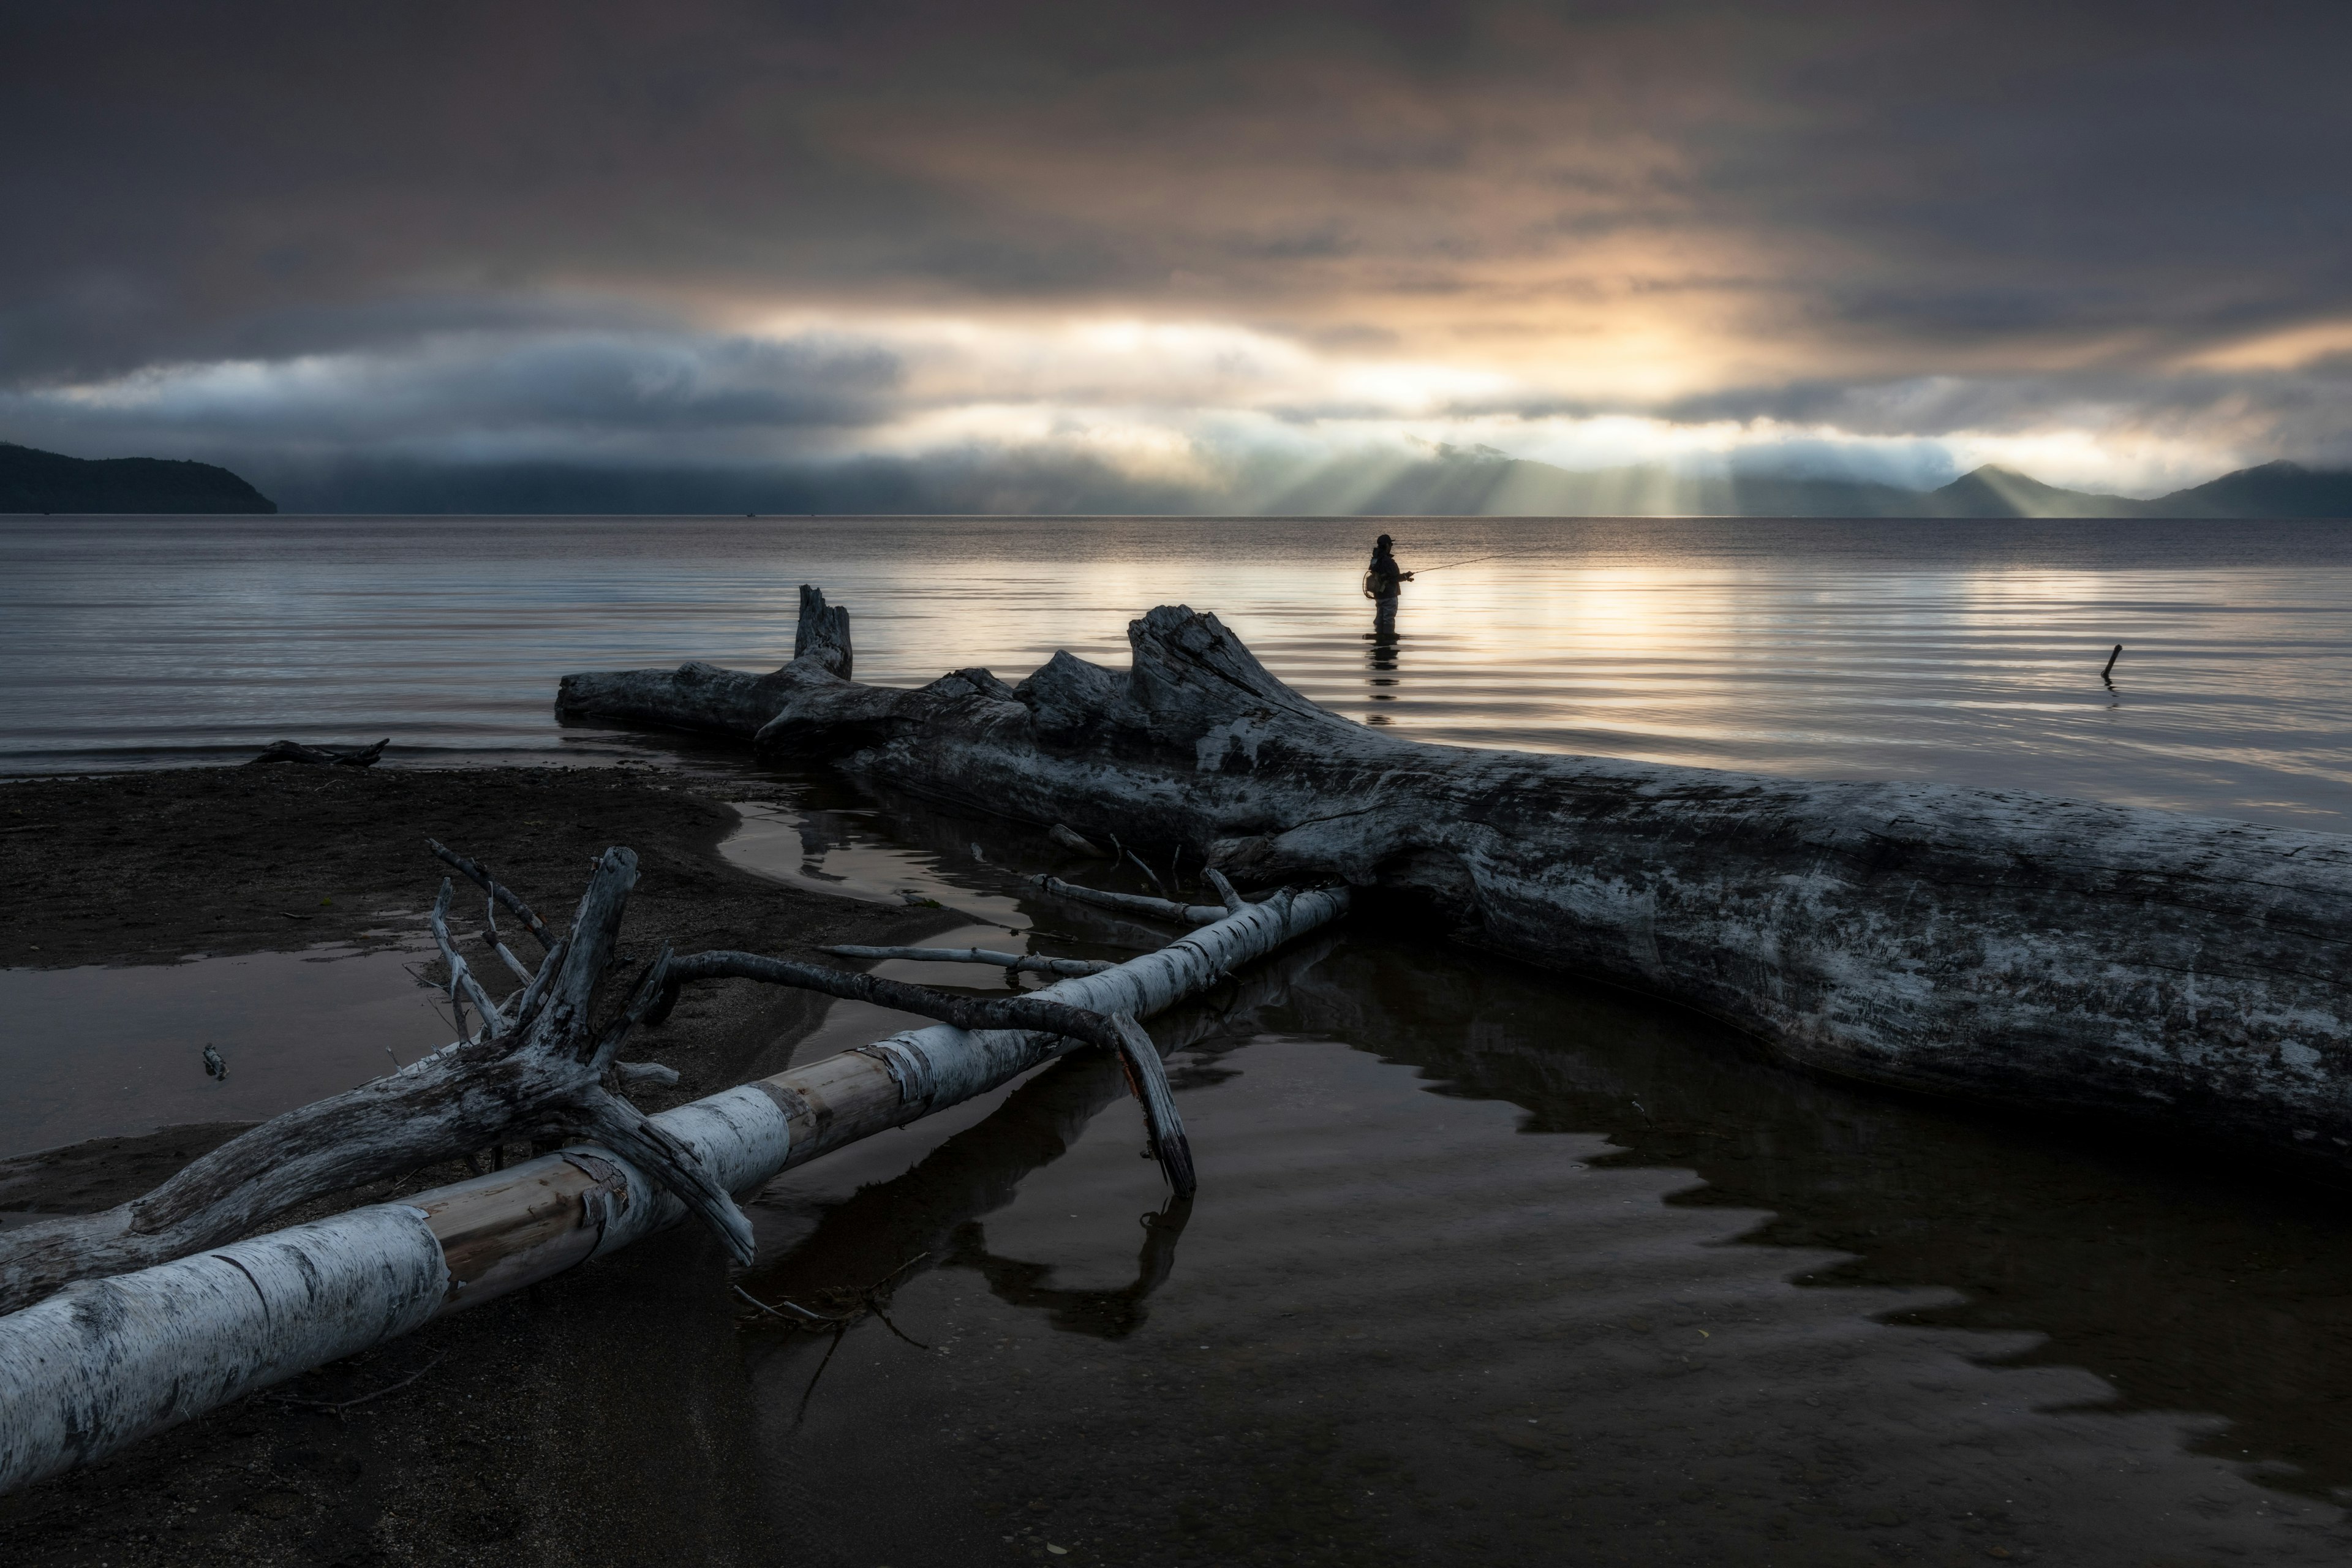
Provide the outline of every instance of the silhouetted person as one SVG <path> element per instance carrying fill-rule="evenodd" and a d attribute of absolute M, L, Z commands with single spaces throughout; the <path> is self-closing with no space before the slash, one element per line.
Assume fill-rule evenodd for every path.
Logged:
<path fill-rule="evenodd" d="M 1395 555 L 1395 541 L 1391 541 L 1386 532 L 1371 543 L 1371 564 L 1364 574 L 1364 596 L 1372 601 L 1377 614 L 1392 622 L 1397 615 L 1397 583 L 1408 583 L 1414 577 L 1412 572 L 1400 572 Z"/>
<path fill-rule="evenodd" d="M 1393 556 L 1391 537 L 1382 534 L 1376 542 L 1364 582 L 1364 593 L 1375 601 L 1376 614 L 1369 660 L 1373 674 L 1370 683 L 1376 688 L 1394 688 L 1399 640 L 1395 625 L 1401 582 L 1413 575 L 1401 570 Z M 1377 702 L 1395 700 L 1392 692 L 1376 691 L 1372 700 Z M 1367 721 L 1374 723 L 1389 723 L 1386 715 L 1374 714 Z"/>

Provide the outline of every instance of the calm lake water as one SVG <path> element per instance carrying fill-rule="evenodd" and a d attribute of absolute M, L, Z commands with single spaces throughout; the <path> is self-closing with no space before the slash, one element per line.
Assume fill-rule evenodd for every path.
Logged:
<path fill-rule="evenodd" d="M 814 582 L 851 608 L 862 678 L 911 685 L 974 663 L 1016 679 L 1057 648 L 1122 663 L 1126 621 L 1160 602 L 1214 610 L 1280 675 L 1337 710 L 1435 741 L 1577 751 L 1830 778 L 1940 777 L 2328 828 L 2352 804 L 2352 529 L 2327 522 L 1348 520 L 73 519 L 0 519 L 0 772 L 168 763 L 289 739 L 394 740 L 394 757 L 415 763 L 530 751 L 609 754 L 614 737 L 554 725 L 551 698 L 562 672 L 705 659 L 768 668 L 790 656 L 799 583 Z M 1408 585 L 1396 649 L 1376 648 L 1358 582 L 1371 534 L 1393 531 L 1407 566 L 1452 566 Z M 2126 645 L 2111 691 L 2098 673 L 2116 643 Z"/>
<path fill-rule="evenodd" d="M 688 1521 L 740 1520 L 745 1561 L 929 1563 L 2306 1563 L 2352 1555 L 2352 1224 L 2342 1201 L 2168 1150 L 1795 1078 L 1713 1026 L 1641 999 L 1352 926 L 1298 946 L 1202 1005 L 1157 1021 L 1203 1175 L 1190 1212 L 1168 1207 L 1114 1070 L 1082 1059 L 793 1173 L 751 1205 L 761 1257 L 741 1283 L 767 1300 L 895 1279 L 890 1315 L 833 1340 L 700 1303 L 643 1344 L 646 1439 L 695 1451 L 730 1433 L 698 1491 L 622 1500 Z M 222 759 L 272 738 L 394 740 L 405 763 L 522 753 L 593 761 L 661 742 L 551 720 L 557 674 L 697 657 L 761 667 L 789 655 L 796 584 L 814 580 L 852 609 L 862 677 L 908 684 L 971 662 L 1017 676 L 1057 647 L 1119 663 L 1127 618 L 1161 601 L 1216 609 L 1283 676 L 1337 710 L 1434 740 L 1580 750 L 1804 774 L 1996 783 L 2334 829 L 2352 795 L 2352 540 L 2332 524 L 2010 523 L 295 520 L 0 521 L 0 766 L 30 772 Z M 755 813 L 728 852 L 756 869 L 882 898 L 903 887 L 971 914 L 954 940 L 1118 958 L 1146 936 L 1025 890 L 1022 873 L 1064 867 L 1037 836 L 796 778 L 797 810 Z M 1395 657 L 1373 647 L 1355 576 L 1378 527 L 1398 534 L 1408 565 L 1499 554 L 1410 584 Z M 289 966 L 356 989 L 319 1004 L 407 1011 L 392 958 Z M 685 1237 L 605 1263 L 720 1289 L 718 1254 Z M 101 997 L 84 971 L 7 980 L 53 1005 L 59 1042 Z M 898 1020 L 845 1004 L 796 1049 L 803 1058 L 866 1041 Z M 145 979 L 121 1005 L 176 1010 L 213 972 L 196 964 Z M 923 1505 L 875 1507 L 877 1476 L 916 1478 Z M 254 1048 L 226 1088 L 256 1092 L 270 1058 Z M 899 978 L 972 983 L 970 972 L 900 963 Z"/>

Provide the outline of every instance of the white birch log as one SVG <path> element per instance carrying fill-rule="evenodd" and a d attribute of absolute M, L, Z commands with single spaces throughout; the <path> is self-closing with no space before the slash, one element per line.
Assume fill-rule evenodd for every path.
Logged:
<path fill-rule="evenodd" d="M 230 1400 L 415 1329 L 429 1319 L 532 1284 L 677 1222 L 688 1212 L 676 1192 L 612 1149 L 582 1146 L 441 1189 L 221 1247 L 139 1272 L 80 1283 L 0 1320 L 0 1494 L 79 1465 Z M 1078 1046 L 1066 1036 L 935 1026 L 914 1030 L 648 1118 L 651 1135 L 688 1152 L 723 1193 L 751 1193 L 788 1167 L 991 1089 Z M 1279 894 L 1127 964 L 1040 989 L 1033 997 L 1110 1016 L 1153 1015 L 1347 910 L 1349 895 L 1341 889 Z"/>
<path fill-rule="evenodd" d="M 1270 675 L 1214 617 L 1165 605 L 1130 623 L 1131 668 L 1115 672 L 1059 653 L 1014 689 L 985 670 L 960 670 L 915 690 L 797 687 L 754 738 L 761 752 L 831 762 L 856 778 L 956 806 L 1157 847 L 1175 842 L 1253 881 L 1331 877 L 1418 909 L 1433 928 L 1531 962 L 1645 990 L 1743 1028 L 1790 1064 L 1879 1083 L 2032 1109 L 2123 1116 L 2170 1131 L 2352 1161 L 2352 837 L 2004 791 L 1917 784 L 1826 783 L 1613 760 L 1431 745 L 1369 728 L 1318 708 Z"/>

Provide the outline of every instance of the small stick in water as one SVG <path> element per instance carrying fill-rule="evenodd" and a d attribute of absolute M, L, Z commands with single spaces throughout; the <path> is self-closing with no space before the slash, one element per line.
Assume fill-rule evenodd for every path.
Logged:
<path fill-rule="evenodd" d="M 2112 672 L 2124 647 L 2119 644 L 2115 646 L 2107 661 L 2102 671 L 2102 679 L 2112 686 Z"/>

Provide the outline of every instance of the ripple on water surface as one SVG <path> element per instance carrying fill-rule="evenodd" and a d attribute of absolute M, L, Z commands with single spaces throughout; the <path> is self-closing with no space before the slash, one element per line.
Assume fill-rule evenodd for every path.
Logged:
<path fill-rule="evenodd" d="M 891 1318 L 925 1352 L 869 1320 L 840 1342 L 753 1325 L 749 1394 L 772 1482 L 852 1559 L 984 1562 L 1001 1554 L 1130 1563 L 1565 1562 L 2337 1562 L 2352 1546 L 2334 1502 L 2352 1489 L 2352 1234 L 2329 1208 L 2175 1155 L 1795 1078 L 1753 1059 L 1738 1038 L 1671 1009 L 1370 931 L 1311 940 L 1201 1006 L 1157 1021 L 1203 1176 L 1190 1212 L 1168 1205 L 1114 1069 L 1076 1058 L 974 1103 L 790 1173 L 753 1205 L 762 1259 L 745 1282 L 768 1300 L 899 1279 Z M 1017 899 L 1022 844 L 958 854 L 977 830 L 901 805 L 856 829 L 964 886 Z M 923 1510 L 843 1510 L 882 1443 L 927 1489 Z M 1057 951 L 1111 934 L 1081 910 L 1032 901 L 1023 939 Z"/>

